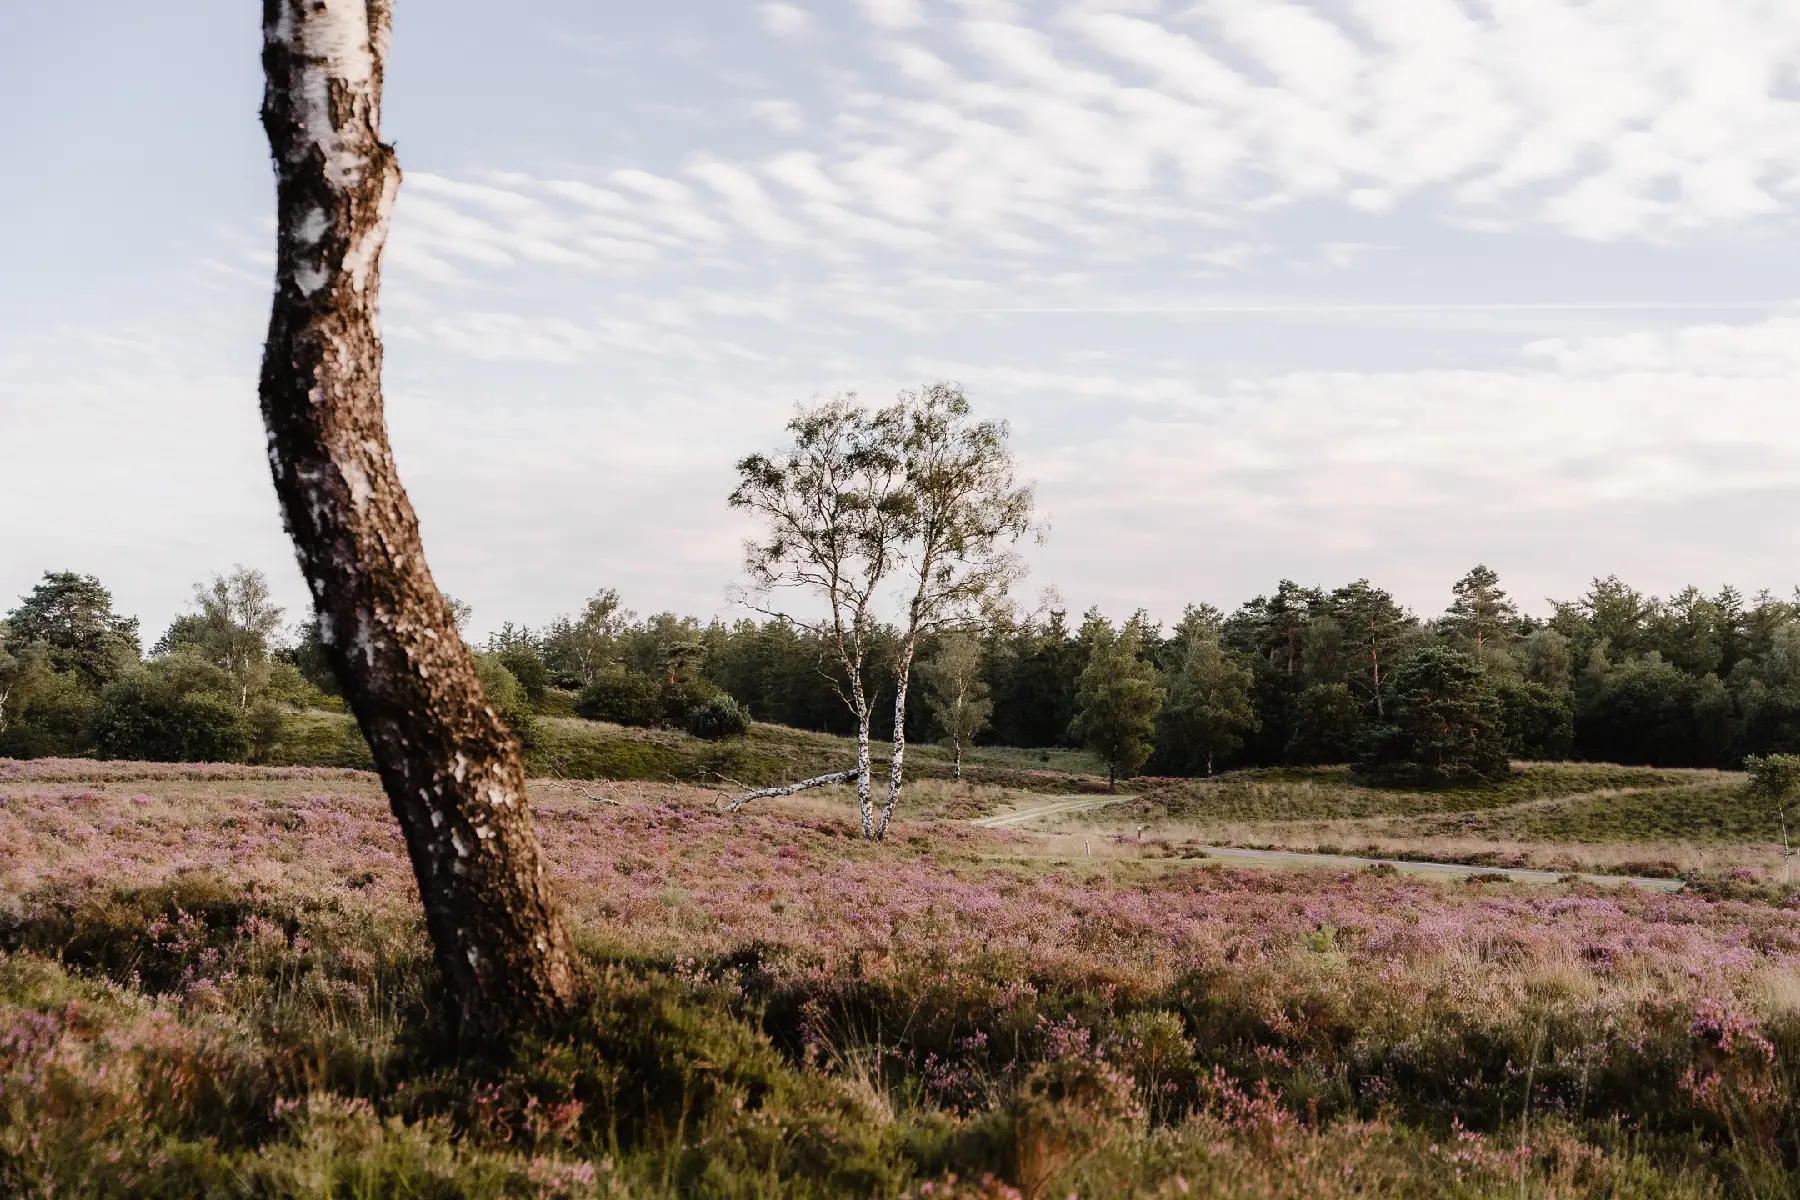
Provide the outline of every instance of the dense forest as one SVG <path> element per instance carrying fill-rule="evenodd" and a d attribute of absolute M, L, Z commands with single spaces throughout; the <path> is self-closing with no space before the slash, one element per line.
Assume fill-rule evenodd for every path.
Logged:
<path fill-rule="evenodd" d="M 908 738 L 926 741 L 944 736 L 943 666 L 968 658 L 964 694 L 978 715 L 965 731 L 978 742 L 1028 747 L 1094 744 L 1108 719 L 1115 738 L 1137 722 L 1141 746 L 1116 755 L 1126 773 L 1199 774 L 1242 766 L 1378 760 L 1403 707 L 1429 699 L 1427 723 L 1484 725 L 1512 759 L 1577 759 L 1660 765 L 1734 765 L 1750 754 L 1800 751 L 1800 604 L 1762 593 L 1747 599 L 1728 587 L 1708 596 L 1695 588 L 1657 599 L 1609 576 L 1542 618 L 1521 613 L 1492 571 L 1479 566 L 1455 584 L 1445 612 L 1420 618 L 1364 579 L 1329 591 L 1285 582 L 1229 612 L 1196 604 L 1168 628 L 1140 612 L 1118 625 L 1092 609 L 1077 620 L 1053 602 L 1036 613 L 996 612 L 979 628 L 931 641 L 922 668 L 927 683 L 907 705 Z M 241 570 L 196 587 L 194 606 L 144 651 L 136 620 L 114 612 L 109 592 L 92 576 L 52 572 L 6 616 L 0 635 L 0 753 L 23 758 L 54 754 L 242 760 L 276 737 L 284 712 L 338 704 L 313 624 L 284 627 L 260 573 Z M 512 721 L 524 726 L 534 713 L 576 713 L 635 724 L 680 723 L 706 736 L 729 735 L 743 717 L 847 735 L 854 726 L 821 639 L 778 620 L 701 621 L 667 612 L 640 618 L 603 590 L 579 612 L 534 629 L 506 623 L 477 649 L 485 684 Z M 891 658 L 877 629 L 869 668 L 874 692 L 892 694 Z M 891 708 L 877 704 L 877 737 L 891 736 Z"/>

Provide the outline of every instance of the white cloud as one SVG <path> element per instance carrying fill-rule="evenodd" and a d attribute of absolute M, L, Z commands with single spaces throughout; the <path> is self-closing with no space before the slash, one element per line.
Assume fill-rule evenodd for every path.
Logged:
<path fill-rule="evenodd" d="M 1543 339 L 1525 347 L 1526 355 L 1552 362 L 1563 371 L 1579 374 L 1658 374 L 1725 378 L 1800 379 L 1800 318 L 1781 317 L 1750 325 L 1708 325 L 1661 332 L 1645 332 L 1574 339 Z"/>
<path fill-rule="evenodd" d="M 1238 599 L 1285 573 L 1322 582 L 1365 574 L 1426 596 L 1475 560 L 1508 555 L 1546 591 L 1612 569 L 1659 588 L 1669 575 L 1780 585 L 1800 559 L 1800 536 L 1767 514 L 1799 499 L 1800 317 L 1674 328 L 1665 313 L 1625 331 L 1616 315 L 1535 308 L 1572 297 L 1760 296 L 1791 245 L 1800 188 L 1800 29 L 1789 0 L 1200 0 L 1089 0 L 1059 5 L 863 0 L 860 32 L 810 56 L 751 37 L 741 47 L 692 41 L 650 70 L 630 129 L 557 145 L 437 138 L 486 172 L 408 158 L 383 294 L 395 439 L 447 585 L 492 615 L 537 621 L 606 582 L 649 604 L 708 610 L 736 567 L 735 530 L 719 499 L 733 457 L 774 437 L 792 400 L 852 386 L 872 396 L 940 374 L 963 378 L 984 410 L 1011 418 L 1057 524 L 1038 577 L 1118 608 Z M 0 483 L 0 512 L 63 511 L 0 529 L 0 563 L 118 570 L 144 606 L 233 560 L 286 563 L 261 464 L 254 394 L 271 236 L 255 264 L 208 268 L 209 306 L 177 304 L 125 327 L 129 345 L 21 325 L 0 337 L 0 423 L 22 446 Z M 748 12 L 781 37 L 814 37 L 832 10 L 776 4 Z M 1722 252 L 1699 259 L 1659 254 L 1684 239 Z"/>
<path fill-rule="evenodd" d="M 879 27 L 890 30 L 904 30 L 922 24 L 925 18 L 922 5 L 916 0 L 863 0 L 863 6 L 870 20 Z"/>
<path fill-rule="evenodd" d="M 775 36 L 785 38 L 798 37 L 810 31 L 812 24 L 811 15 L 804 10 L 788 3 L 765 3 L 760 5 L 758 11 L 766 29 Z"/>
<path fill-rule="evenodd" d="M 688 183 L 642 165 L 614 168 L 605 183 L 409 174 L 395 240 L 396 263 L 446 282 L 471 269 L 558 262 L 573 271 L 618 270 L 679 254 L 712 255 L 731 230 L 808 257 L 840 262 L 888 245 L 947 264 L 979 257 L 1158 262 L 1210 253 L 1220 227 L 1253 228 L 1275 210 L 1324 201 L 1367 214 L 1392 214 L 1401 204 L 1488 232 L 1537 226 L 1592 240 L 1659 239 L 1794 215 L 1800 204 L 1800 94 L 1782 82 L 1800 60 L 1800 27 L 1779 3 L 1748 3 L 1699 17 L 1689 0 L 1543 0 L 1469 8 L 1455 0 L 1348 0 L 1341 6 L 1218 0 L 1181 14 L 1149 4 L 1073 6 L 1058 14 L 1007 6 L 960 6 L 955 19 L 926 28 L 918 5 L 876 3 L 866 11 L 887 30 L 872 59 L 821 73 L 825 99 L 762 95 L 745 111 L 797 144 L 756 158 L 730 145 L 689 145 Z M 812 18 L 791 4 L 759 9 L 772 28 L 797 34 Z"/>
<path fill-rule="evenodd" d="M 787 134 L 799 133 L 805 128 L 805 122 L 798 105 L 788 100 L 771 99 L 757 102 L 752 107 L 753 113 L 777 132 Z"/>

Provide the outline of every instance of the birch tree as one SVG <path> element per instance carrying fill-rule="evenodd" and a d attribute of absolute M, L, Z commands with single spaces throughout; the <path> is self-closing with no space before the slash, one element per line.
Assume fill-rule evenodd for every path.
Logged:
<path fill-rule="evenodd" d="M 393 150 L 380 139 L 379 112 L 391 14 L 390 0 L 263 0 L 263 57 L 266 85 L 262 114 L 277 175 L 277 286 L 259 386 L 275 488 L 314 601 L 324 651 L 366 738 L 407 845 L 454 1020 L 464 1037 L 488 1036 L 546 1021 L 574 1006 L 584 988 L 571 942 L 552 895 L 528 809 L 519 743 L 481 692 L 471 655 L 426 564 L 418 525 L 391 454 L 382 401 L 378 298 L 383 245 L 401 176 Z"/>
<path fill-rule="evenodd" d="M 870 735 L 872 704 L 867 670 L 879 596 L 895 566 L 910 518 L 903 461 L 904 424 L 897 408 L 869 411 L 850 393 L 799 411 L 786 427 L 793 440 L 784 450 L 744 457 L 736 466 L 738 481 L 728 503 L 753 515 L 762 525 L 761 535 L 745 543 L 745 569 L 752 582 L 745 600 L 752 608 L 815 634 L 829 647 L 837 673 L 827 672 L 831 685 L 854 716 L 857 732 L 856 788 L 864 838 L 874 837 Z M 846 771 L 805 782 L 809 787 L 841 780 Z M 783 604 L 786 596 L 805 596 L 811 603 Z"/>
<path fill-rule="evenodd" d="M 904 424 L 904 463 L 905 567 L 908 583 L 895 658 L 894 736 L 887 795 L 876 836 L 883 839 L 901 795 L 905 749 L 905 711 L 912 667 L 921 639 L 972 621 L 984 607 L 1003 597 L 1023 570 L 1012 548 L 1030 529 L 1034 500 L 1031 486 L 1018 484 L 1005 422 L 974 420 L 966 397 L 957 385 L 939 382 L 901 396 L 897 407 Z"/>
<path fill-rule="evenodd" d="M 241 711 L 247 711 L 252 691 L 259 691 L 268 678 L 270 639 L 280 626 L 284 610 L 274 605 L 266 575 L 239 565 L 228 575 L 215 575 L 209 585 L 195 584 L 195 599 L 200 611 L 196 629 L 204 653 L 230 675 L 238 693 Z"/>
<path fill-rule="evenodd" d="M 963 751 L 987 725 L 991 717 L 993 706 L 988 687 L 982 676 L 983 648 L 978 638 L 964 631 L 955 631 L 943 637 L 934 657 L 922 666 L 927 702 L 953 749 L 953 779 L 960 781 Z"/>
<path fill-rule="evenodd" d="M 587 600 L 578 618 L 559 616 L 541 638 L 543 655 L 549 668 L 563 678 L 574 681 L 578 688 L 590 686 L 607 665 L 616 659 L 620 637 L 633 614 L 623 609 L 616 589 L 606 588 L 598 591 Z"/>
<path fill-rule="evenodd" d="M 0 734 L 5 733 L 9 712 L 8 706 L 25 672 L 25 663 L 21 656 L 13 654 L 7 647 L 9 627 L 5 621 L 0 621 Z"/>

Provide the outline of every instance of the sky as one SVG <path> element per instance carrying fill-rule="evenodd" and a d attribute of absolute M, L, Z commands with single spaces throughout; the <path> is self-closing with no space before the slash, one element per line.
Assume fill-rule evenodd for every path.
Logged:
<path fill-rule="evenodd" d="M 1175 618 L 1190 601 L 1231 607 L 1287 578 L 1332 587 L 1365 576 L 1426 616 L 1446 606 L 1452 581 L 1484 561 L 1530 612 L 1609 573 L 1661 595 L 1691 584 L 1791 591 L 1800 573 L 1800 17 L 1791 0 L 1237 0 L 1008 3 L 997 0 L 814 0 L 810 3 L 397 0 L 383 122 L 405 172 L 384 271 L 385 390 L 393 441 L 439 585 L 474 606 L 474 629 L 544 622 L 610 585 L 632 609 L 729 616 L 747 524 L 725 506 L 737 457 L 776 445 L 795 404 L 849 390 L 873 402 L 932 379 L 961 382 L 980 414 L 1005 418 L 1046 527 L 1020 600 L 1052 585 L 1071 608 Z M 273 178 L 257 114 L 261 90 L 257 6 L 213 0 L 50 5 L 0 0 L 0 160 L 12 165 L 0 215 L 0 608 L 49 569 L 96 573 L 153 639 L 203 578 L 239 563 L 266 570 L 295 618 L 306 600 L 268 479 L 255 386 L 273 274 Z"/>

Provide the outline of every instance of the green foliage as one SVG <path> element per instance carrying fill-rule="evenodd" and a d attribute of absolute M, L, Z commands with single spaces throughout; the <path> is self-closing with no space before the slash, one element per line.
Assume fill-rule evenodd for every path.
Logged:
<path fill-rule="evenodd" d="M 1483 668 L 1471 655 L 1443 646 L 1432 646 L 1415 652 L 1394 668 L 1384 685 L 1385 720 L 1367 730 L 1357 764 L 1359 771 L 1381 778 L 1414 780 L 1430 786 L 1477 780 L 1495 781 L 1510 774 L 1501 703 Z"/>
<path fill-rule="evenodd" d="M 550 688 L 550 675 L 541 655 L 536 648 L 528 643 L 508 646 L 499 652 L 500 661 L 519 683 L 527 702 L 535 706 L 543 701 Z"/>
<path fill-rule="evenodd" d="M 1517 759 L 1551 761 L 1568 758 L 1575 737 L 1573 697 L 1566 689 L 1558 690 L 1529 680 L 1509 679 L 1499 683 L 1496 690 L 1501 707 L 1507 753 Z"/>
<path fill-rule="evenodd" d="M 269 584 L 262 572 L 239 566 L 227 575 L 215 575 L 209 584 L 196 584 L 194 592 L 198 612 L 178 618 L 156 647 L 159 656 L 187 646 L 230 675 L 240 708 L 246 709 L 266 692 L 271 656 L 271 638 L 280 626 L 283 610 L 272 603 Z"/>
<path fill-rule="evenodd" d="M 1777 807 L 1785 807 L 1800 788 L 1800 755 L 1784 754 L 1773 754 L 1765 756 L 1753 756 L 1746 758 L 1744 765 L 1749 777 L 1747 788 L 1750 795 Z"/>
<path fill-rule="evenodd" d="M 270 661 L 265 694 L 270 702 L 299 709 L 322 709 L 342 711 L 343 703 L 341 697 L 324 692 L 312 684 L 290 658 L 276 657 Z"/>
<path fill-rule="evenodd" d="M 1157 739 L 1160 765 L 1176 773 L 1213 772 L 1216 762 L 1243 746 L 1243 735 L 1261 727 L 1251 697 L 1252 672 L 1220 644 L 1217 626 L 1210 621 L 1197 624 L 1177 641 L 1186 648 L 1169 689 L 1168 701 L 1162 711 Z"/>
<path fill-rule="evenodd" d="M 958 760 L 965 748 L 971 745 L 991 720 L 993 709 L 989 686 L 982 676 L 983 649 L 979 640 L 968 632 L 957 631 L 939 638 L 934 655 L 919 667 L 926 703 Z"/>
<path fill-rule="evenodd" d="M 1599 660 L 1591 673 L 1577 719 L 1576 751 L 1590 759 L 1672 766 L 1717 764 L 1728 754 L 1731 738 L 1731 700 L 1719 678 L 1710 674 L 1699 678 L 1685 673 L 1653 649 L 1616 665 Z"/>
<path fill-rule="evenodd" d="M 1083 631 L 1092 646 L 1077 688 L 1077 710 L 1070 732 L 1108 765 L 1109 782 L 1134 774 L 1151 752 L 1157 717 L 1165 699 L 1154 665 L 1143 657 L 1143 635 L 1137 622 L 1128 622 L 1117 634 L 1099 615 L 1091 613 Z"/>
<path fill-rule="evenodd" d="M 353 716 L 337 713 L 311 711 L 283 716 L 277 744 L 262 755 L 261 761 L 273 765 L 315 766 L 374 770 L 373 756 Z"/>
<path fill-rule="evenodd" d="M 1242 766 L 1348 762 L 1365 726 L 1384 717 L 1374 682 L 1414 650 L 1433 643 L 1466 650 L 1484 667 L 1500 698 L 1508 753 L 1527 759 L 1581 758 L 1662 765 L 1732 766 L 1748 755 L 1800 752 L 1800 604 L 1762 593 L 1747 599 L 1727 588 L 1709 597 L 1690 587 L 1662 600 L 1606 578 L 1544 622 L 1516 615 L 1492 572 L 1478 567 L 1453 587 L 1454 601 L 1444 617 L 1422 624 L 1366 580 L 1330 591 L 1286 582 L 1227 616 L 1200 605 L 1167 632 L 1138 616 L 1141 655 L 1171 694 L 1157 723 L 1153 754 L 1140 768 L 1156 773 L 1205 772 Z M 569 716 L 580 696 L 565 686 L 592 687 L 584 712 L 643 727 L 682 726 L 688 712 L 721 691 L 765 720 L 822 733 L 853 734 L 856 721 L 838 694 L 848 682 L 826 635 L 782 620 L 704 623 L 669 612 L 637 619 L 604 590 L 580 614 L 536 631 L 506 624 L 487 644 L 524 694 L 506 718 L 529 741 L 535 716 Z M 93 753 L 88 727 L 106 675 L 135 666 L 135 625 L 113 613 L 104 589 L 87 577 L 51 575 L 17 612 L 25 626 L 0 629 L 0 753 L 22 756 Z M 1037 613 L 991 612 L 973 637 L 970 716 L 981 741 L 1054 754 L 1079 741 L 1075 720 L 1081 679 L 1096 645 L 1091 629 L 1071 630 L 1059 599 L 1048 592 Z M 257 573 L 240 569 L 204 588 L 200 610 L 178 618 L 158 642 L 156 658 L 195 654 L 226 670 L 248 725 L 259 726 L 251 753 L 288 761 L 311 753 L 301 745 L 272 746 L 274 723 L 259 703 L 308 709 L 340 706 L 315 622 L 300 626 L 292 647 L 266 649 L 267 603 L 237 603 Z M 871 737 L 890 740 L 900 632 L 872 621 L 864 627 L 863 686 L 873 705 Z M 905 732 L 916 747 L 944 731 L 931 679 L 933 650 L 927 642 Z M 356 760 L 361 743 L 325 738 L 333 761 Z M 1216 630 L 1218 653 L 1195 649 L 1196 621 Z M 61 638 L 60 648 L 20 633 L 26 627 Z M 229 648 L 250 634 L 248 657 Z"/>
<path fill-rule="evenodd" d="M 489 703 L 498 715 L 528 747 L 537 735 L 536 721 L 524 688 L 508 668 L 500 654 L 477 651 L 473 655 L 476 674 Z"/>
<path fill-rule="evenodd" d="M 293 665 L 307 683 L 323 695 L 341 698 L 341 688 L 331 667 L 327 653 L 320 636 L 318 617 L 314 616 L 298 627 L 298 635 L 293 645 L 275 651 L 277 660 Z"/>
<path fill-rule="evenodd" d="M 682 726 L 689 733 L 704 740 L 715 741 L 743 737 L 748 733 L 750 722 L 748 711 L 725 693 L 717 693 L 690 707 L 682 718 Z"/>
<path fill-rule="evenodd" d="M 231 699 L 215 690 L 189 690 L 184 684 L 198 672 L 190 662 L 171 670 L 140 669 L 108 684 L 91 719 L 91 736 L 97 753 L 104 758 L 168 762 L 242 762 L 250 755 L 253 735 L 243 711 Z"/>
<path fill-rule="evenodd" d="M 0 755 L 25 758 L 77 754 L 87 745 L 87 729 L 97 699 L 74 671 L 57 672 L 52 666 L 48 646 L 38 641 L 15 652 L 6 651 L 0 638 Z"/>
<path fill-rule="evenodd" d="M 1393 599 L 1389 593 L 1363 579 L 1336 590 L 1330 596 L 1328 619 L 1341 631 L 1344 679 L 1354 691 L 1375 703 L 1379 713 L 1384 673 L 1403 650 L 1417 623 Z"/>
<path fill-rule="evenodd" d="M 579 690 L 592 684 L 606 668 L 618 660 L 620 638 L 633 614 L 622 609 L 617 591 L 609 588 L 597 592 L 587 600 L 580 614 L 576 617 L 560 616 L 538 635 L 537 645 L 552 683 L 564 689 Z"/>
<path fill-rule="evenodd" d="M 34 644 L 44 645 L 52 671 L 75 673 L 87 688 L 96 689 L 122 674 L 139 660 L 138 621 L 113 613 L 111 593 L 94 577 L 65 572 L 46 572 L 41 581 L 6 618 L 6 648 L 15 653 Z"/>
<path fill-rule="evenodd" d="M 1441 622 L 1444 631 L 1472 651 L 1505 644 L 1517 637 L 1518 609 L 1500 587 L 1497 573 L 1484 565 L 1478 565 L 1452 587 L 1454 600 Z"/>
<path fill-rule="evenodd" d="M 1363 733 L 1365 723 L 1364 710 L 1346 682 L 1316 683 L 1300 692 L 1294 703 L 1290 720 L 1292 731 L 1285 748 L 1285 761 L 1296 764 L 1344 763 L 1351 758 Z"/>
<path fill-rule="evenodd" d="M 1788 859 L 1792 856 L 1787 816 L 1789 805 L 1800 788 L 1800 755 L 1775 754 L 1764 756 L 1751 756 L 1745 759 L 1745 769 L 1749 773 L 1748 796 L 1766 806 L 1773 814 L 1781 830 L 1783 849 L 1783 878 L 1788 877 Z"/>
<path fill-rule="evenodd" d="M 619 669 L 601 674 L 580 693 L 575 706 L 576 714 L 589 720 L 606 721 L 621 725 L 643 727 L 659 724 L 664 718 L 662 683 L 654 677 L 636 672 Z"/>

